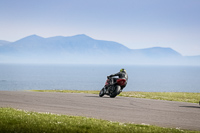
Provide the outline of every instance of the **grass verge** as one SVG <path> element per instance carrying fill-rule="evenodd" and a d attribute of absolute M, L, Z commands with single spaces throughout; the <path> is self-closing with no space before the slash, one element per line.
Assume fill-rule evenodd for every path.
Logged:
<path fill-rule="evenodd" d="M 9 132 L 10 133 L 14 132 L 17 133 L 24 133 L 29 132 L 38 133 L 43 132 L 52 133 L 56 132 L 57 133 L 65 132 L 74 133 L 102 133 L 106 132 L 125 133 L 137 132 L 138 133 L 148 132 L 159 133 L 196 133 L 194 132 L 199 133 L 198 131 L 193 131 L 183 130 L 171 128 L 164 128 L 155 126 L 145 125 L 141 125 L 126 123 L 113 122 L 109 121 L 91 118 L 77 116 L 57 115 L 59 114 L 44 113 L 30 112 L 21 110 L 17 110 L 12 108 L 0 108 L 0 132 L 5 133 Z"/>
<path fill-rule="evenodd" d="M 196 93 L 182 92 L 138 92 L 130 91 L 128 92 L 122 92 L 119 96 L 129 97 L 140 98 L 155 99 L 160 100 L 177 101 L 182 102 L 199 103 L 200 97 L 200 93 Z M 72 93 L 86 93 L 95 94 L 99 94 L 99 91 L 93 91 L 77 90 L 34 90 L 32 91 L 43 92 L 55 92 Z"/>
<path fill-rule="evenodd" d="M 196 93 L 182 92 L 124 92 L 120 94 L 120 96 L 131 97 L 140 98 L 155 99 L 159 100 L 176 101 L 183 102 L 198 103 L 200 99 L 200 93 Z"/>

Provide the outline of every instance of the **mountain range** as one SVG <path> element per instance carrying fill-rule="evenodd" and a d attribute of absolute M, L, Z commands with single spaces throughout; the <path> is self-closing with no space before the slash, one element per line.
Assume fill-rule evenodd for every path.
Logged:
<path fill-rule="evenodd" d="M 77 64 L 81 63 L 82 64 L 127 64 L 150 65 L 200 65 L 200 56 L 182 56 L 181 54 L 170 48 L 159 47 L 155 47 L 142 49 L 131 49 L 119 43 L 111 41 L 97 40 L 83 34 L 67 37 L 60 36 L 45 38 L 35 35 L 28 36 L 14 42 L 11 42 L 0 40 L 0 63 L 60 63 L 69 64 L 73 63 Z"/>

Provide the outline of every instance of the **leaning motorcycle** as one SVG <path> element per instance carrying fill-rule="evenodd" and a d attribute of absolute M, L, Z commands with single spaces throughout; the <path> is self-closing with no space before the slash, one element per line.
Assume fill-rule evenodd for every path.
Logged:
<path fill-rule="evenodd" d="M 103 95 L 108 95 L 112 98 L 114 98 L 122 92 L 122 89 L 121 88 L 126 85 L 126 79 L 120 79 L 120 78 L 115 80 L 110 77 L 107 77 L 107 79 L 104 87 L 100 90 L 99 95 L 101 97 L 105 96 Z"/>

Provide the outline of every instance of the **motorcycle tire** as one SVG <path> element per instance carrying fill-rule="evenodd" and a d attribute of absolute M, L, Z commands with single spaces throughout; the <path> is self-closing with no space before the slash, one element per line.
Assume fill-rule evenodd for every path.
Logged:
<path fill-rule="evenodd" d="M 99 93 L 99 97 L 103 97 L 104 95 L 104 88 L 102 88 Z"/>
<path fill-rule="evenodd" d="M 115 89 L 111 95 L 110 93 L 110 96 L 111 98 L 115 98 L 120 92 L 121 87 L 118 85 L 115 87 Z"/>

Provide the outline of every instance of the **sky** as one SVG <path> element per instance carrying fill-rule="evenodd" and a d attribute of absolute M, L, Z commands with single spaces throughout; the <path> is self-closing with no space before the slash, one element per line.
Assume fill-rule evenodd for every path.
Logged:
<path fill-rule="evenodd" d="M 120 43 L 131 49 L 137 49 L 155 47 L 169 47 L 175 50 L 184 56 L 189 56 L 200 55 L 200 0 L 0 0 L 0 40 L 4 40 L 13 42 L 27 36 L 34 34 L 47 38 L 47 37 L 58 36 L 71 36 L 79 34 L 85 34 L 95 39 L 113 41 Z"/>

